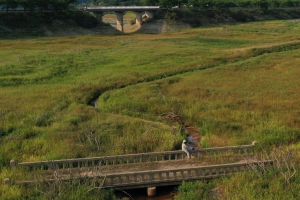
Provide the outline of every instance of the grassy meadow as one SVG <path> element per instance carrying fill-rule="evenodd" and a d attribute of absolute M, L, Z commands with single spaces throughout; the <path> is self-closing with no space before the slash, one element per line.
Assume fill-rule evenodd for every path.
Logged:
<path fill-rule="evenodd" d="M 4 40 L 0 41 L 0 180 L 22 176 L 20 171 L 10 169 L 9 162 L 12 158 L 21 162 L 93 156 L 103 156 L 180 149 L 181 140 L 186 137 L 181 125 L 195 126 L 203 134 L 199 146 L 206 147 L 246 144 L 256 140 L 260 146 L 268 150 L 278 146 L 295 150 L 299 149 L 300 131 L 300 67 L 300 25 L 298 19 L 297 20 L 271 21 L 197 28 L 162 34 L 88 35 L 82 36 Z M 52 187 L 47 194 L 36 189 L 19 186 L 6 186 L 0 183 L 0 195 L 6 199 L 36 198 L 41 199 L 63 199 L 63 195 L 69 194 L 68 198 L 75 199 L 86 197 L 89 187 L 72 186 L 72 190 L 66 186 L 59 193 Z M 246 194 L 247 179 L 252 180 L 256 174 L 238 175 L 204 187 L 200 182 L 198 187 L 203 188 L 225 184 L 223 191 L 225 199 L 238 199 L 240 194 L 230 195 L 236 185 L 241 193 Z M 264 179 L 274 179 L 275 184 L 264 188 L 264 195 L 285 190 L 288 185 L 294 191 L 300 184 L 298 176 L 292 178 L 293 184 L 280 184 L 283 179 L 280 172 L 276 172 L 276 176 L 265 174 L 249 190 L 259 192 L 260 185 L 265 186 Z M 101 192 L 93 190 L 89 194 L 91 198 L 112 198 L 112 191 Z M 163 114 L 173 112 L 181 117 L 183 124 L 164 119 Z M 97 107 L 90 106 L 98 98 Z M 254 194 L 248 199 L 258 199 Z M 183 186 L 193 188 L 198 186 Z"/>

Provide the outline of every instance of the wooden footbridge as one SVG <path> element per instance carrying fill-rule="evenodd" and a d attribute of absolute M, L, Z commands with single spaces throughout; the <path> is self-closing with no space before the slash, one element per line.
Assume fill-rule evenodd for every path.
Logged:
<path fill-rule="evenodd" d="M 243 172 L 256 166 L 261 165 L 272 165 L 272 161 L 268 160 L 260 161 L 250 159 L 256 142 L 254 142 L 250 145 L 232 146 L 213 148 L 198 149 L 191 152 L 192 159 L 188 159 L 185 152 L 181 151 L 153 152 L 149 153 L 133 154 L 113 156 L 97 157 L 56 160 L 33 162 L 17 162 L 14 160 L 10 160 L 10 166 L 14 168 L 23 168 L 24 172 L 28 173 L 27 180 L 16 180 L 8 178 L 4 180 L 4 184 L 30 184 L 42 182 L 69 181 L 81 179 L 93 179 L 101 188 L 110 188 L 110 187 L 123 189 L 142 188 L 147 188 L 155 191 L 155 187 L 159 186 L 180 184 L 183 181 L 191 181 L 215 178 L 238 172 Z"/>

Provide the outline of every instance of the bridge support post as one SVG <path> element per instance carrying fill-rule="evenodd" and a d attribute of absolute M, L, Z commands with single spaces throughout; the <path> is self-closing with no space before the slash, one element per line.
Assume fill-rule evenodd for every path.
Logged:
<path fill-rule="evenodd" d="M 123 15 L 126 13 L 123 11 L 115 11 L 115 13 L 117 17 L 117 26 L 116 26 L 119 31 L 124 32 L 123 25 Z"/>
<path fill-rule="evenodd" d="M 5 178 L 4 181 L 5 186 L 6 185 L 10 185 L 10 183 L 11 183 L 9 178 Z"/>
<path fill-rule="evenodd" d="M 147 189 L 147 195 L 150 197 L 152 197 L 156 195 L 156 187 L 150 187 L 148 188 Z"/>
<path fill-rule="evenodd" d="M 104 14 L 104 13 L 99 11 L 95 11 L 94 13 L 96 17 L 98 23 L 102 23 L 103 21 L 102 22 L 102 17 Z"/>
<path fill-rule="evenodd" d="M 10 160 L 10 167 L 13 167 L 11 168 L 16 167 L 16 161 L 14 160 Z"/>
<path fill-rule="evenodd" d="M 150 19 L 154 18 L 153 17 L 153 12 L 149 11 L 145 11 L 145 15 Z"/>
<path fill-rule="evenodd" d="M 136 25 L 139 27 L 143 26 L 142 25 L 142 16 L 144 12 L 140 11 L 136 11 L 134 12 L 136 16 Z"/>

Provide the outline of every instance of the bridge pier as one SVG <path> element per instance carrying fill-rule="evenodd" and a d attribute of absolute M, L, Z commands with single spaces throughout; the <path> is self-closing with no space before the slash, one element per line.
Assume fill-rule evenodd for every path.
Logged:
<path fill-rule="evenodd" d="M 115 11 L 115 13 L 117 17 L 117 26 L 116 27 L 119 31 L 124 32 L 123 23 L 123 15 L 126 13 L 123 11 Z"/>
<path fill-rule="evenodd" d="M 148 187 L 147 190 L 147 195 L 150 197 L 152 197 L 156 195 L 156 187 Z"/>
<path fill-rule="evenodd" d="M 12 159 L 11 161 L 10 159 L 10 167 L 16 167 L 16 161 Z"/>
<path fill-rule="evenodd" d="M 9 178 L 5 178 L 4 181 L 5 186 L 6 185 L 10 185 L 10 183 L 11 183 Z"/>
<path fill-rule="evenodd" d="M 143 26 L 142 25 L 142 16 L 144 12 L 140 11 L 136 11 L 134 12 L 136 16 L 136 25 L 139 27 Z"/>

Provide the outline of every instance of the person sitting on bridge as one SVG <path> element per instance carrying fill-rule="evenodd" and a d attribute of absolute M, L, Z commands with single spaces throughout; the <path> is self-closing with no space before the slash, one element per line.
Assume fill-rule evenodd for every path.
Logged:
<path fill-rule="evenodd" d="M 190 153 L 191 150 L 194 150 L 194 148 L 190 146 L 189 147 L 186 140 L 183 140 L 182 145 L 182 149 L 185 153 L 186 152 L 188 158 L 190 159 L 191 158 Z"/>

